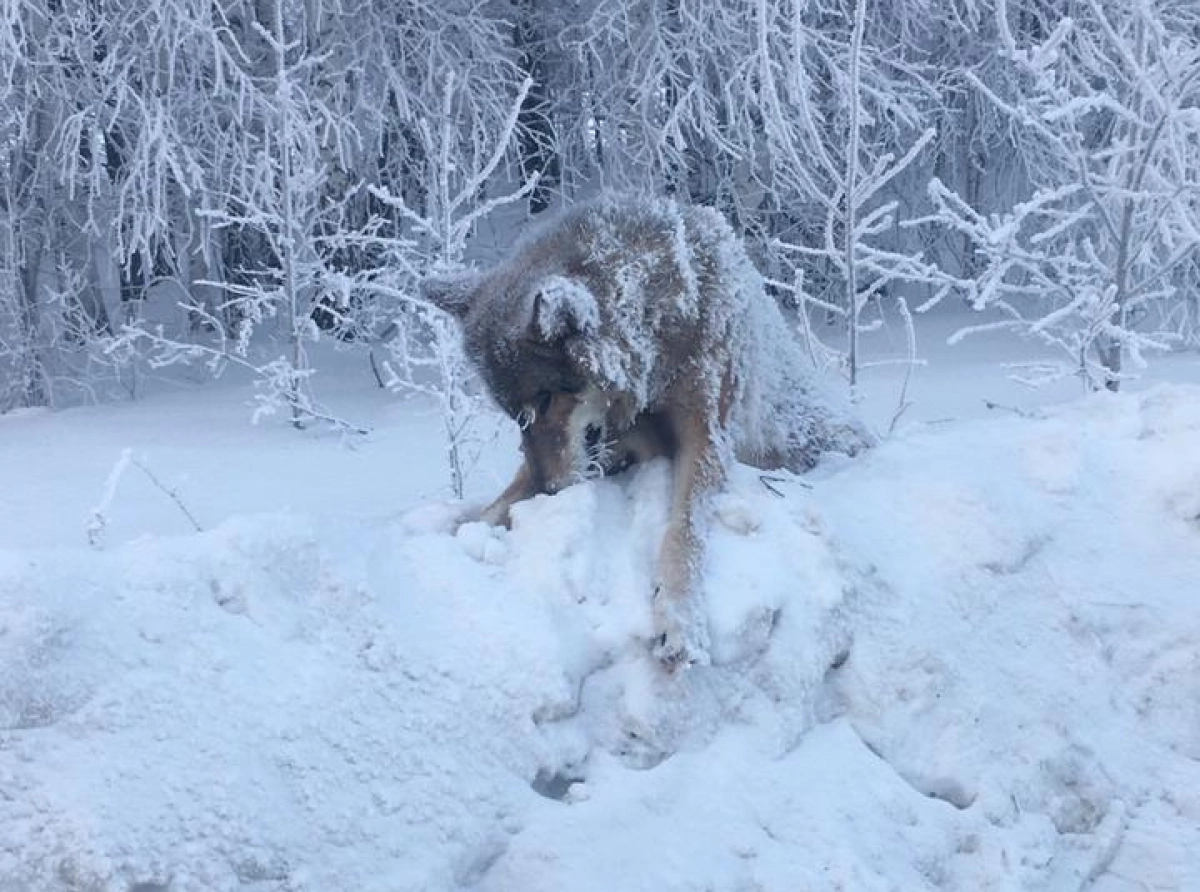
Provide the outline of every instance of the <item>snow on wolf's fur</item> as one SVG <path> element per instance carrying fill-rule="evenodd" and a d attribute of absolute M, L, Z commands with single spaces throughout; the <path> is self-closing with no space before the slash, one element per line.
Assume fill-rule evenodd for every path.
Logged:
<path fill-rule="evenodd" d="M 464 291 L 484 290 L 501 297 L 485 300 L 465 323 L 468 348 L 485 374 L 528 359 L 518 346 L 530 326 L 535 298 L 551 305 L 537 321 L 544 329 L 565 318 L 589 333 L 572 344 L 571 353 L 602 391 L 632 395 L 631 415 L 661 407 L 656 403 L 678 385 L 680 375 L 700 375 L 706 404 L 719 404 L 727 377 L 734 383 L 733 413 L 728 433 L 740 459 L 756 464 L 809 468 L 823 451 L 855 452 L 870 439 L 859 423 L 815 380 L 784 319 L 731 227 L 715 209 L 607 194 L 533 230 L 517 244 L 510 260 L 484 276 L 465 281 Z M 503 382 L 490 382 L 493 393 L 505 391 Z"/>

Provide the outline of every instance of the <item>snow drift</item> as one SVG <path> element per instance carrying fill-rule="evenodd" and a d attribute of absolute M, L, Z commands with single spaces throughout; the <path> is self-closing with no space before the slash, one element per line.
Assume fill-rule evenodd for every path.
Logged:
<path fill-rule="evenodd" d="M 453 532 L 454 506 L 430 503 L 393 518 L 242 517 L 201 535 L 140 540 L 105 553 L 65 550 L 0 553 L 0 891 L 211 892 L 218 890 L 760 890 L 1119 890 L 1200 888 L 1200 445 L 1200 390 L 1181 387 L 1086 401 L 1040 418 L 1010 417 L 923 429 L 801 479 L 740 469 L 718 504 L 705 578 L 714 663 L 670 679 L 648 655 L 650 577 L 666 511 L 667 469 L 661 462 L 517 506 L 511 533 L 472 524 Z"/>

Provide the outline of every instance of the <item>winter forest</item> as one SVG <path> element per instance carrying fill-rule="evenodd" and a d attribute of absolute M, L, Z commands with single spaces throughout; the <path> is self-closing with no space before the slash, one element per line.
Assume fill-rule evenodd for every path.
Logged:
<path fill-rule="evenodd" d="M 815 357 L 853 380 L 861 363 L 856 335 L 892 311 L 921 338 L 922 317 L 953 301 L 978 311 L 978 328 L 1007 329 L 1051 347 L 1056 360 L 1024 371 L 1030 377 L 1080 376 L 1088 387 L 1113 389 L 1157 354 L 1200 346 L 1200 6 L 1188 0 L 735 0 L 517 0 L 479 3 L 454 0 L 5 0 L 0 24 L 0 409 L 136 397 L 143 377 L 182 362 L 216 373 L 235 363 L 259 378 L 263 408 L 287 410 L 298 424 L 327 416 L 314 381 L 313 344 L 324 338 L 391 357 L 384 378 L 413 379 L 413 363 L 444 364 L 439 321 L 413 300 L 413 281 L 505 248 L 495 232 L 602 188 L 673 195 L 721 209 L 743 235 L 776 296 L 816 329 Z"/>

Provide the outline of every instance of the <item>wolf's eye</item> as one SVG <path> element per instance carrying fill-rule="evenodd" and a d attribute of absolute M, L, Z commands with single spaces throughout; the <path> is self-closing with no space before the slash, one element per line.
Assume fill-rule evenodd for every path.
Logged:
<path fill-rule="evenodd" d="M 522 431 L 527 430 L 533 424 L 536 419 L 537 412 L 532 406 L 525 406 L 517 414 L 515 420 L 519 427 Z"/>

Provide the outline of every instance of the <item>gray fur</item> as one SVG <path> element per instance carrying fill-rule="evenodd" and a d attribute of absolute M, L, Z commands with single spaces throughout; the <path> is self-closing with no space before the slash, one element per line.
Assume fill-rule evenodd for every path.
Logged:
<path fill-rule="evenodd" d="M 472 273 L 461 273 L 448 277 L 428 277 L 421 282 L 420 297 L 429 303 L 460 319 L 464 319 L 470 310 L 475 290 L 479 283 L 479 277 Z"/>

